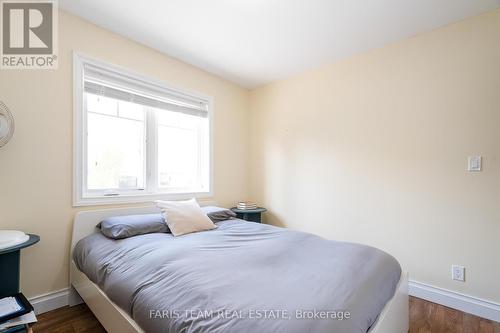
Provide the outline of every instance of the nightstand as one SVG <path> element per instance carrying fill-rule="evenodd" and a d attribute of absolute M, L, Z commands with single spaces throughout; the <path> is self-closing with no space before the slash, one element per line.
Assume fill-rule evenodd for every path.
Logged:
<path fill-rule="evenodd" d="M 0 298 L 12 295 L 20 292 L 19 288 L 20 266 L 20 253 L 21 249 L 28 247 L 38 242 L 40 239 L 38 235 L 29 234 L 29 239 L 25 242 L 8 248 L 0 249 Z"/>
<path fill-rule="evenodd" d="M 262 213 L 266 212 L 268 210 L 265 208 L 259 207 L 255 209 L 246 209 L 248 210 L 239 209 L 235 207 L 231 208 L 231 210 L 236 213 L 237 217 L 237 218 L 245 220 L 254 222 L 261 223 L 261 217 Z"/>

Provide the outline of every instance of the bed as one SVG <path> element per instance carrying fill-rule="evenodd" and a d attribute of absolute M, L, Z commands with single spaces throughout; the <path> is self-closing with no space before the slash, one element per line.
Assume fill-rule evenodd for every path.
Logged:
<path fill-rule="evenodd" d="M 73 231 L 70 275 L 71 285 L 70 306 L 84 300 L 108 332 L 281 332 L 402 333 L 408 331 L 408 311 L 407 278 L 393 258 L 379 250 L 356 244 L 329 241 L 313 235 L 235 219 L 218 223 L 218 229 L 174 238 L 171 234 L 148 234 L 115 241 L 102 236 L 95 227 L 102 219 L 112 216 L 154 213 L 158 208 L 142 207 L 81 212 L 76 215 Z"/>

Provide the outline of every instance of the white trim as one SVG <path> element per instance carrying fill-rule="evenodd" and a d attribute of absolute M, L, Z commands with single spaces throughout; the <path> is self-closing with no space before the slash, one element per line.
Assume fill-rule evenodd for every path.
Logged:
<path fill-rule="evenodd" d="M 68 305 L 68 301 L 69 289 L 65 288 L 58 291 L 53 292 L 33 297 L 29 299 L 30 303 L 33 305 L 36 314 L 40 314 L 63 307 Z"/>
<path fill-rule="evenodd" d="M 82 198 L 78 201 L 73 203 L 73 207 L 84 206 L 98 206 L 102 205 L 123 204 L 133 204 L 150 203 L 156 200 L 181 200 L 194 198 L 201 199 L 213 198 L 213 192 L 208 192 L 204 193 L 200 192 L 193 193 L 189 192 L 190 193 L 158 193 L 154 194 L 134 195 L 125 195 L 105 197 L 86 198 Z"/>
<path fill-rule="evenodd" d="M 498 322 L 500 322 L 500 304 L 490 301 L 452 291 L 436 287 L 426 284 L 411 280 L 409 282 L 409 294 L 416 297 L 436 303 L 484 318 Z"/>
<path fill-rule="evenodd" d="M 125 68 L 88 57 L 77 52 L 73 52 L 73 142 L 74 146 L 73 153 L 73 206 L 82 206 L 150 202 L 158 199 L 175 200 L 191 198 L 209 198 L 214 196 L 214 144 L 213 121 L 214 99 L 210 96 L 196 92 L 180 89 L 172 86 L 162 81 L 151 78 L 129 70 Z M 196 99 L 202 101 L 207 104 L 208 122 L 209 158 L 208 191 L 197 191 L 197 189 L 183 189 L 190 192 L 179 192 L 151 193 L 151 191 L 143 192 L 139 194 L 122 194 L 119 196 L 98 196 L 94 197 L 90 196 L 84 196 L 83 185 L 85 169 L 84 153 L 86 149 L 83 133 L 85 132 L 86 115 L 83 109 L 83 72 L 85 64 L 89 64 L 98 67 L 106 68 L 107 70 L 154 87 L 158 89 L 168 90 L 172 94 L 181 97 L 187 97 Z M 145 171 L 150 173 L 152 169 L 148 166 Z"/>
<path fill-rule="evenodd" d="M 84 119 L 83 118 L 84 113 L 82 109 L 83 101 L 83 94 L 79 94 L 83 89 L 83 79 L 82 75 L 83 71 L 83 64 L 79 55 L 74 51 L 73 58 L 73 206 L 78 206 L 81 202 L 82 188 L 81 179 L 83 162 L 82 157 L 83 143 L 82 136 Z"/>

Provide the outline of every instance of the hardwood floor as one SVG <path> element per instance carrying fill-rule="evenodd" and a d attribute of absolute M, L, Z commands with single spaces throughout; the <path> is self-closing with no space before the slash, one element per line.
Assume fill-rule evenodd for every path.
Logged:
<path fill-rule="evenodd" d="M 452 309 L 416 298 L 410 297 L 410 329 L 409 333 L 500 333 L 500 324 Z M 38 316 L 38 322 L 33 328 L 34 333 L 105 333 L 104 328 L 100 324 L 86 305 L 80 305 L 72 308 L 66 307 L 49 312 Z"/>
<path fill-rule="evenodd" d="M 38 322 L 33 327 L 33 332 L 40 333 L 106 333 L 104 329 L 90 310 L 86 305 L 82 304 L 74 307 L 65 307 L 42 314 L 38 316 Z"/>
<path fill-rule="evenodd" d="M 417 298 L 410 297 L 410 333 L 496 333 L 500 333 L 500 324 L 449 308 Z"/>

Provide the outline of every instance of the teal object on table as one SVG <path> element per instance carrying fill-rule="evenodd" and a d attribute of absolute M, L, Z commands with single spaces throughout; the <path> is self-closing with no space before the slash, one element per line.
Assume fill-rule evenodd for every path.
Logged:
<path fill-rule="evenodd" d="M 5 248 L 0 250 L 0 298 L 6 297 L 20 292 L 19 288 L 20 268 L 20 253 L 21 249 L 28 247 L 40 241 L 39 235 L 29 234 L 29 239 L 25 242 L 11 247 Z"/>
<path fill-rule="evenodd" d="M 245 220 L 254 222 L 261 223 L 262 217 L 262 213 L 266 212 L 267 208 L 259 207 L 255 209 L 239 209 L 236 207 L 231 208 L 231 209 L 237 216 L 237 218 Z"/>

